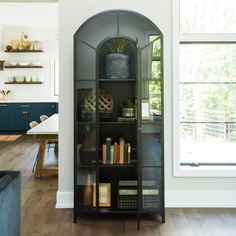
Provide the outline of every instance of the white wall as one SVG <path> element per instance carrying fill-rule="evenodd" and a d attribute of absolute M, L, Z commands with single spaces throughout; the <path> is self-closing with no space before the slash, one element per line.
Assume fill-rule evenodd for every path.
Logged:
<path fill-rule="evenodd" d="M 60 0 L 59 5 L 59 25 L 60 43 L 59 47 L 60 67 L 60 111 L 62 115 L 60 117 L 59 128 L 60 132 L 59 141 L 60 145 L 59 150 L 60 155 L 59 162 L 59 188 L 57 198 L 57 207 L 73 207 L 73 201 L 72 193 L 73 189 L 73 35 L 80 25 L 93 15 L 105 10 L 114 9 L 126 9 L 138 12 L 144 15 L 154 22 L 160 29 L 163 33 L 164 37 L 164 75 L 165 131 L 165 176 L 166 206 L 192 206 L 196 205 L 201 206 L 236 206 L 236 196 L 235 192 L 231 192 L 236 185 L 236 178 L 175 178 L 172 174 L 172 81 L 173 77 L 172 70 L 172 0 L 145 0 L 128 0 L 130 1 L 116 0 L 109 1 L 105 0 L 83 0 L 79 1 L 75 0 Z"/>

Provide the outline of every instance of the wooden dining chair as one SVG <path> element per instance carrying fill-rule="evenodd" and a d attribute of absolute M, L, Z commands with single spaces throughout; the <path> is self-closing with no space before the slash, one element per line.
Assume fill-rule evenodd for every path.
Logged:
<path fill-rule="evenodd" d="M 31 121 L 29 124 L 30 128 L 32 128 L 38 125 L 38 122 L 36 121 Z M 36 156 L 33 167 L 32 172 L 33 173 L 36 165 L 37 157 L 38 156 Z M 36 141 L 39 142 L 39 140 Z"/>
<path fill-rule="evenodd" d="M 48 139 L 50 140 L 47 140 L 48 147 L 47 151 L 49 152 L 49 149 L 52 147 L 54 147 L 55 152 L 57 153 L 58 145 L 58 140 L 52 139 Z M 48 119 L 48 116 L 44 114 L 40 116 L 40 121 L 42 122 Z"/>
<path fill-rule="evenodd" d="M 42 122 L 46 120 L 47 118 L 48 120 L 48 116 L 46 115 L 41 115 L 40 118 L 41 123 Z"/>

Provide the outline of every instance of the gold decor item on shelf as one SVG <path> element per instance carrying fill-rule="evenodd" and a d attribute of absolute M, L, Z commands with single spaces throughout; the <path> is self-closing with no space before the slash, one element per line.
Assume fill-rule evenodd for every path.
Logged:
<path fill-rule="evenodd" d="M 16 49 L 17 51 L 20 44 L 20 41 L 18 40 L 13 40 L 12 39 L 10 47 L 11 45 L 12 49 L 13 50 L 15 51 Z M 12 50 L 7 50 L 10 51 Z M 10 48 L 9 47 L 9 49 L 10 49 Z"/>
<path fill-rule="evenodd" d="M 86 185 L 84 186 L 83 195 L 83 205 L 86 206 L 92 206 L 93 204 L 93 185 L 91 181 L 91 175 L 89 174 L 88 173 L 86 181 Z"/>
<path fill-rule="evenodd" d="M 2 95 L 2 100 L 7 101 L 8 100 L 8 96 L 11 91 L 12 90 L 2 90 L 0 91 Z"/>
<path fill-rule="evenodd" d="M 113 108 L 113 99 L 111 94 L 104 90 L 100 89 L 99 92 L 99 111 L 102 112 L 112 112 Z M 96 109 L 96 95 L 94 89 L 85 96 L 84 103 L 84 107 L 86 111 L 95 111 Z"/>
<path fill-rule="evenodd" d="M 112 117 L 113 108 L 114 104 L 112 96 L 109 92 L 105 91 L 106 90 L 99 89 L 99 92 L 98 97 L 99 97 L 98 101 L 99 103 L 98 108 L 100 116 L 101 117 L 99 118 L 104 117 L 107 119 Z M 85 96 L 82 102 L 81 107 L 82 108 L 81 115 L 83 120 L 91 120 L 91 121 L 95 120 L 96 106 L 96 95 L 95 90 L 93 90 L 88 93 Z"/>

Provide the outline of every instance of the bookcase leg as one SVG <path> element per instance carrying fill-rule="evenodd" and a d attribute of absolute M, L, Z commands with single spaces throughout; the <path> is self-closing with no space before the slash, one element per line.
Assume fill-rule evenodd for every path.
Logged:
<path fill-rule="evenodd" d="M 73 216 L 74 220 L 74 223 L 77 223 L 77 215 L 74 210 L 74 218 Z"/>
<path fill-rule="evenodd" d="M 165 223 L 165 214 L 162 214 L 161 218 L 161 222 L 164 223 Z"/>
<path fill-rule="evenodd" d="M 137 228 L 139 232 L 140 230 L 140 214 L 138 212 L 137 217 Z"/>

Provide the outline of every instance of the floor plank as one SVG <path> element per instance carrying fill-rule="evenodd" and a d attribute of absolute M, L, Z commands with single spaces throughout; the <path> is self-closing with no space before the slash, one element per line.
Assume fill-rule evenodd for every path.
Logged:
<path fill-rule="evenodd" d="M 155 216 L 142 216 L 141 227 L 141 231 L 137 231 L 136 216 L 87 216 L 79 217 L 77 225 L 73 223 L 73 213 L 72 209 L 55 209 L 57 185 L 57 176 L 45 177 L 38 179 L 33 178 L 32 173 L 32 169 L 38 148 L 38 143 L 33 137 L 27 136 L 22 136 L 15 139 L 7 136 L 6 141 L 0 141 L 0 169 L 20 170 L 22 174 L 21 216 L 21 236 L 111 236 L 121 236 L 125 235 L 134 236 L 220 236 L 236 236 L 236 209 L 188 208 L 181 209 L 175 208 L 166 209 L 166 223 L 163 224 L 157 221 Z"/>

